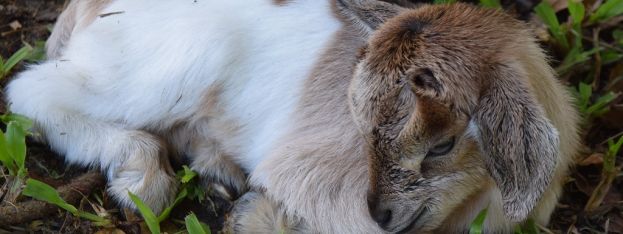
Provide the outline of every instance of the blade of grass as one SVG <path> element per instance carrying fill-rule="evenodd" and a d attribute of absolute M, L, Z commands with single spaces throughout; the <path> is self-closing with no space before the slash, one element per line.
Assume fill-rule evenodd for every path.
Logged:
<path fill-rule="evenodd" d="M 568 0 L 568 10 L 570 14 L 573 21 L 573 25 L 576 26 L 580 26 L 584 18 L 585 14 L 585 10 L 584 6 L 581 1 L 572 0 Z"/>
<path fill-rule="evenodd" d="M 211 232 L 209 228 L 204 227 L 204 224 L 203 224 L 199 221 L 194 213 L 191 213 L 191 214 L 185 217 L 185 223 L 189 234 L 210 234 Z"/>
<path fill-rule="evenodd" d="M 173 203 L 174 204 L 172 204 L 166 208 L 164 210 L 158 217 L 158 221 L 161 222 L 165 220 L 169 217 L 170 213 L 174 207 L 178 205 L 183 199 L 187 197 L 188 193 L 187 189 L 185 188 L 183 188 L 178 194 Z"/>
<path fill-rule="evenodd" d="M 32 47 L 26 46 L 24 46 L 13 54 L 10 58 L 8 58 L 3 68 L 4 73 L 6 74 L 16 65 L 21 61 L 25 59 L 30 53 L 32 51 Z"/>
<path fill-rule="evenodd" d="M 584 208 L 585 211 L 590 213 L 600 206 L 611 187 L 614 180 L 619 173 L 619 169 L 615 167 L 615 163 L 616 157 L 620 149 L 623 144 L 623 136 L 621 136 L 615 144 L 613 140 L 608 140 L 608 151 L 604 157 L 604 161 L 602 171 L 601 179 L 599 183 L 592 193 Z"/>
<path fill-rule="evenodd" d="M 3 57 L 1 55 L 0 58 L 0 78 L 3 78 L 5 74 L 4 75 L 5 68 L 4 70 L 5 66 L 5 62 Z"/>
<path fill-rule="evenodd" d="M 31 179 L 26 180 L 26 186 L 22 192 L 23 195 L 31 197 L 34 199 L 43 201 L 48 203 L 53 204 L 69 212 L 76 216 L 92 221 L 96 225 L 100 226 L 104 226 L 110 224 L 110 221 L 104 218 L 91 213 L 86 212 L 79 210 L 74 206 L 68 203 L 60 197 L 59 193 L 55 189 L 48 185 L 44 183 L 37 180 Z"/>
<path fill-rule="evenodd" d="M 4 132 L 0 131 L 0 163 L 8 170 L 10 175 L 16 176 L 17 174 L 17 170 L 18 170 L 14 162 L 12 157 L 8 151 L 7 141 Z"/>
<path fill-rule="evenodd" d="M 26 141 L 25 143 L 26 131 L 15 121 L 11 121 L 7 126 L 6 141 L 7 139 L 7 148 L 10 155 L 12 156 L 13 160 L 18 168 L 18 176 L 25 176 L 25 167 L 24 167 L 26 155 Z"/>
<path fill-rule="evenodd" d="M 565 34 L 563 30 L 560 26 L 560 24 L 556 16 L 555 11 L 545 0 L 535 7 L 535 12 L 539 17 L 548 27 L 550 31 L 556 42 L 560 44 L 563 48 L 568 49 L 569 47 Z"/>
<path fill-rule="evenodd" d="M 33 121 L 24 116 L 18 114 L 12 113 L 6 113 L 8 114 L 0 115 L 0 120 L 5 123 L 10 123 L 8 122 L 14 121 L 21 125 L 22 129 L 26 130 L 30 129 L 33 125 Z"/>
<path fill-rule="evenodd" d="M 469 234 L 482 234 L 483 232 L 483 228 L 484 222 L 486 218 L 488 208 L 486 208 L 482 210 L 473 221 L 470 226 Z"/>
<path fill-rule="evenodd" d="M 604 110 L 607 110 L 609 104 L 618 97 L 618 94 L 614 94 L 613 92 L 609 92 L 604 95 L 599 97 L 594 104 L 587 108 L 587 114 L 595 116 L 598 116 L 604 113 Z"/>
<path fill-rule="evenodd" d="M 26 180 L 26 186 L 22 192 L 23 195 L 31 197 L 38 200 L 53 204 L 68 211 L 73 214 L 77 214 L 78 212 L 77 208 L 63 200 L 55 189 L 48 185 L 44 183 L 37 180 L 31 179 Z"/>
<path fill-rule="evenodd" d="M 153 211 L 138 197 L 134 194 L 130 192 L 128 192 L 130 198 L 134 203 L 143 217 L 146 223 L 152 234 L 159 234 L 160 232 L 160 225 L 158 219 L 155 215 Z"/>
<path fill-rule="evenodd" d="M 600 6 L 591 17 L 590 16 L 589 22 L 594 23 L 600 21 L 606 20 L 610 18 L 618 15 L 623 14 L 623 0 L 608 0 Z"/>

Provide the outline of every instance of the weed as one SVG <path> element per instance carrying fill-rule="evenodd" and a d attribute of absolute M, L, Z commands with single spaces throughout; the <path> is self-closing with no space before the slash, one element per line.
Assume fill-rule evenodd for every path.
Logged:
<path fill-rule="evenodd" d="M 186 228 L 189 234 L 210 234 L 211 232 L 208 226 L 205 224 L 199 221 L 194 213 L 192 213 L 185 217 L 185 222 Z"/>
<path fill-rule="evenodd" d="M 94 225 L 101 226 L 106 226 L 110 224 L 110 220 L 91 213 L 79 210 L 78 209 L 61 198 L 59 194 L 55 189 L 48 185 L 44 183 L 37 180 L 31 179 L 26 180 L 26 186 L 22 192 L 23 195 L 55 205 L 71 213 L 75 216 L 83 218 L 92 221 Z"/>

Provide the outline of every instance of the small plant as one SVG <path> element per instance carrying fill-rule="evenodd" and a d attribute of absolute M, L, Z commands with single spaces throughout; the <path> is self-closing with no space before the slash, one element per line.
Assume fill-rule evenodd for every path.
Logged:
<path fill-rule="evenodd" d="M 6 131 L 0 131 L 0 170 L 8 170 L 8 176 L 4 177 L 4 183 L 10 188 L 1 201 L 8 202 L 15 202 L 20 195 L 22 186 L 27 175 L 27 170 L 25 166 L 26 156 L 26 137 L 29 133 L 28 130 L 32 126 L 32 122 L 25 117 L 14 114 L 7 114 L 3 115 L 0 115 L 0 120 L 6 124 Z"/>
<path fill-rule="evenodd" d="M 26 180 L 26 186 L 23 191 L 22 194 L 33 198 L 39 200 L 55 205 L 71 213 L 75 216 L 83 218 L 92 221 L 95 225 L 100 226 L 105 226 L 110 225 L 111 222 L 107 219 L 91 213 L 79 210 L 74 206 L 70 204 L 63 200 L 55 189 L 48 185 L 44 183 L 37 180 L 31 179 Z"/>
<path fill-rule="evenodd" d="M 592 87 L 586 83 L 580 82 L 577 92 L 578 94 L 578 106 L 580 113 L 584 116 L 587 121 L 595 117 L 599 117 L 609 111 L 609 104 L 617 98 L 619 94 L 616 94 L 612 92 L 609 92 L 597 98 L 596 101 L 591 103 L 591 98 L 593 94 Z"/>
<path fill-rule="evenodd" d="M 22 47 L 6 60 L 6 62 L 0 55 L 0 79 L 1 79 L 5 78 L 16 65 L 21 61 L 25 59 L 30 54 L 33 49 L 31 46 L 27 46 Z"/>
<path fill-rule="evenodd" d="M 599 183 L 592 193 L 585 207 L 584 211 L 590 212 L 594 210 L 599 207 L 606 195 L 608 191 L 609 191 L 614 180 L 617 176 L 621 169 L 616 167 L 616 157 L 618 153 L 623 145 L 623 136 L 621 136 L 615 143 L 612 139 L 608 140 L 608 152 L 604 156 L 601 179 Z"/>
<path fill-rule="evenodd" d="M 569 48 L 568 42 L 566 37 L 566 33 L 564 29 L 561 25 L 556 16 L 555 11 L 550 4 L 545 1 L 543 1 L 535 7 L 534 11 L 539 17 L 548 27 L 550 33 L 557 43 L 564 48 L 567 49 Z"/>
<path fill-rule="evenodd" d="M 189 234 L 210 234 L 211 232 L 208 226 L 204 223 L 200 222 L 194 213 L 192 213 L 185 217 L 185 222 L 186 228 Z"/>
<path fill-rule="evenodd" d="M 5 132 L 0 131 L 0 161 L 3 167 L 8 169 L 9 175 L 24 179 L 27 174 L 27 171 L 25 167 L 26 151 L 26 137 L 28 134 L 28 129 L 32 127 L 32 122 L 26 118 L 22 116 L 14 114 L 6 114 L 0 116 L 0 120 L 5 123 L 7 127 Z"/>
<path fill-rule="evenodd" d="M 143 217 L 143 218 L 145 222 L 152 234 L 159 234 L 160 232 L 160 222 L 159 220 L 151 209 L 138 197 L 134 194 L 130 192 L 128 192 L 131 199 L 134 203 Z"/>
<path fill-rule="evenodd" d="M 188 167 L 184 165 L 182 170 L 177 172 L 177 178 L 182 182 L 182 186 L 173 203 L 162 211 L 160 215 L 156 216 L 154 212 L 136 195 L 130 192 L 128 192 L 131 199 L 134 202 L 145 221 L 145 222 L 152 233 L 160 233 L 160 223 L 168 218 L 173 208 L 179 204 L 182 200 L 188 197 L 193 198 L 195 195 L 201 199 L 203 198 L 198 195 L 206 195 L 202 191 L 196 184 L 194 178 L 197 178 L 197 173 L 193 171 Z"/>
<path fill-rule="evenodd" d="M 623 0 L 607 0 L 596 10 L 594 14 L 590 17 L 589 22 L 594 23 L 607 20 L 613 17 L 618 15 L 623 14 Z"/>

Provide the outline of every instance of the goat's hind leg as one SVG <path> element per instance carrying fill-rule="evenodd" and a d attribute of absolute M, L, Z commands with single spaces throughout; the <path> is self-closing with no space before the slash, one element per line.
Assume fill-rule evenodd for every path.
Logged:
<path fill-rule="evenodd" d="M 109 182 L 108 192 L 125 206 L 135 207 L 128 195 L 129 191 L 138 196 L 156 212 L 160 212 L 172 199 L 177 189 L 177 185 L 172 168 L 169 164 L 164 144 L 155 136 L 143 131 L 126 129 L 121 125 L 90 118 L 82 103 L 90 95 L 80 83 L 82 78 L 75 72 L 79 69 L 62 62 L 51 61 L 31 68 L 20 75 L 8 85 L 7 94 L 11 110 L 31 118 L 35 123 L 34 131 L 40 136 L 39 140 L 47 142 L 55 151 L 64 156 L 67 162 L 88 166 L 97 166 L 107 173 Z"/>
<path fill-rule="evenodd" d="M 316 233 L 304 221 L 296 217 L 288 216 L 282 206 L 270 199 L 263 192 L 250 191 L 237 200 L 234 204 L 232 210 L 225 221 L 223 233 Z"/>
<path fill-rule="evenodd" d="M 196 171 L 201 175 L 201 180 L 204 185 L 213 189 L 224 198 L 230 200 L 234 200 L 237 198 L 247 190 L 246 180 L 246 176 L 240 166 L 231 160 L 231 156 L 224 152 L 216 141 L 206 139 L 192 150 L 195 152 L 192 159 L 191 168 Z"/>

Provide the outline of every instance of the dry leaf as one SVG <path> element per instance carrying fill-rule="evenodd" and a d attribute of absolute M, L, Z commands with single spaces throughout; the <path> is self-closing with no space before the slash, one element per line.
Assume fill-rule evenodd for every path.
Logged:
<path fill-rule="evenodd" d="M 546 0 L 546 2 L 547 2 L 552 6 L 556 13 L 557 12 L 567 8 L 568 4 L 567 0 Z"/>
<path fill-rule="evenodd" d="M 16 20 L 12 21 L 10 24 L 9 22 L 9 26 L 13 31 L 14 29 L 14 31 L 22 28 L 22 24 L 19 21 Z"/>
<path fill-rule="evenodd" d="M 599 165 L 603 164 L 603 154 L 601 153 L 594 153 L 577 164 L 580 166 Z"/>

